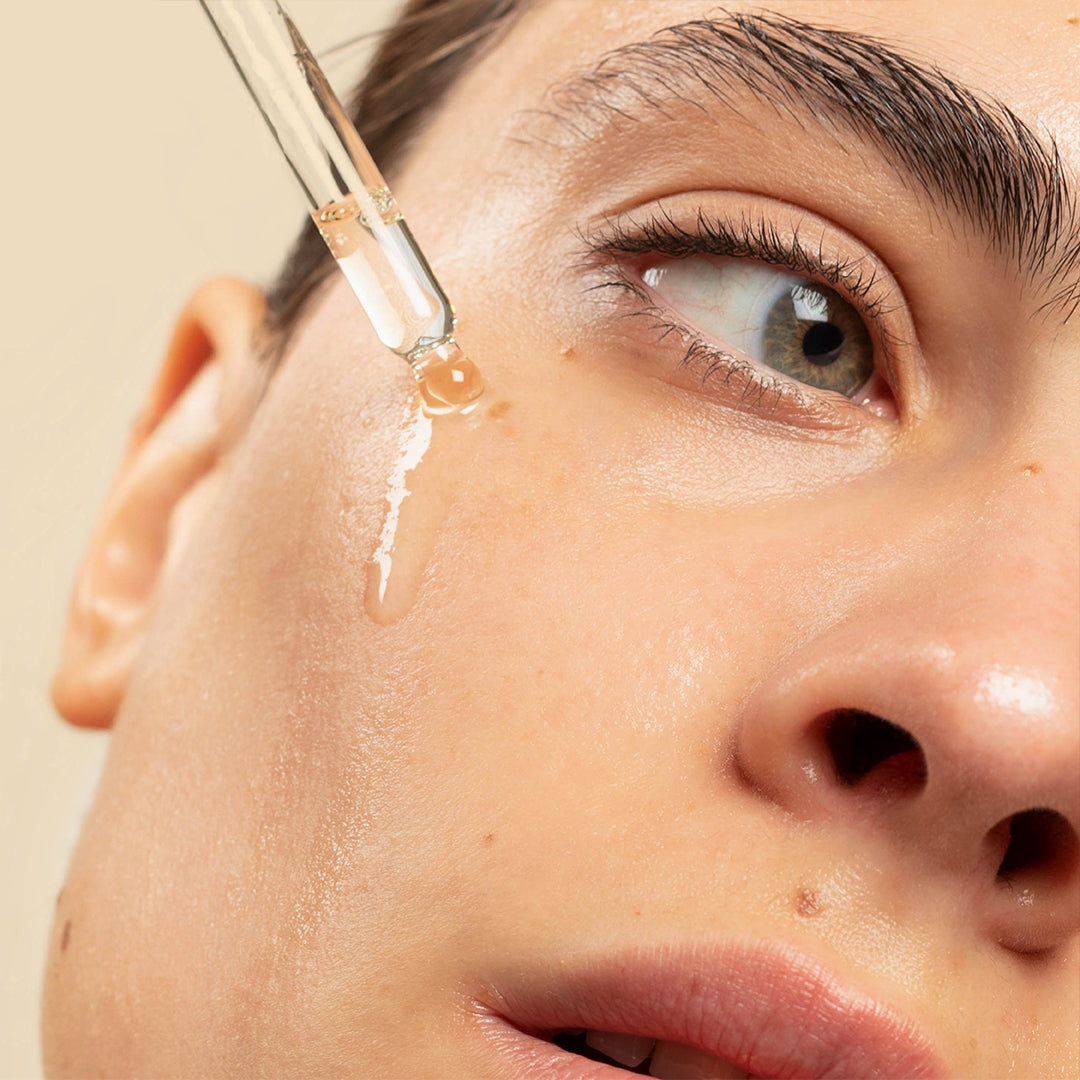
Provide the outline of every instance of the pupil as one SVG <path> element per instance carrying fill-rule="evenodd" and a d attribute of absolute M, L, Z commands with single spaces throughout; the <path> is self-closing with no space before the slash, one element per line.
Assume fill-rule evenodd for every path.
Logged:
<path fill-rule="evenodd" d="M 844 332 L 832 322 L 816 322 L 806 332 L 802 341 L 802 347 L 805 358 L 809 363 L 819 366 L 826 366 L 835 361 L 844 342 Z"/>

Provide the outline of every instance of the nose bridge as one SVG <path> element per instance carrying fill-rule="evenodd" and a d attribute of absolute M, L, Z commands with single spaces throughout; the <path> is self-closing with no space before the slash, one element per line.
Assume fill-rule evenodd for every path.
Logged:
<path fill-rule="evenodd" d="M 979 514 L 950 538 L 947 557 L 916 574 L 923 600 L 906 624 L 898 626 L 888 602 L 872 619 L 880 627 L 853 678 L 852 692 L 865 683 L 874 664 L 893 668 L 888 684 L 869 691 L 870 713 L 881 715 L 911 736 L 923 756 L 926 782 L 916 797 L 897 807 L 892 823 L 898 838 L 918 846 L 936 865 L 970 877 L 975 906 L 995 940 L 1028 952 L 1075 933 L 1080 919 L 1080 547 L 1077 486 L 1030 464 L 1017 469 L 1012 480 L 984 500 Z M 864 620 L 853 620 L 847 631 L 867 632 Z"/>
<path fill-rule="evenodd" d="M 1076 824 L 1080 811 L 1080 505 L 1076 481 L 1034 458 L 1021 463 L 984 502 L 980 513 L 957 535 L 953 555 L 938 571 L 927 570 L 926 592 L 932 598 L 921 616 L 921 633 L 935 641 L 938 651 L 932 668 L 912 675 L 937 700 L 941 721 L 923 729 L 923 738 L 949 760 L 972 762 L 990 813 L 1009 808 L 1009 814 L 1050 804 Z M 972 811 L 981 802 L 973 790 L 970 801 Z M 935 791 L 932 769 L 927 793 Z"/>
<path fill-rule="evenodd" d="M 905 666 L 909 688 L 918 687 L 925 718 L 910 717 L 929 755 L 928 792 L 934 792 L 934 750 L 946 760 L 969 762 L 991 807 L 1018 801 L 1039 804 L 1040 796 L 1066 800 L 1062 808 L 1074 821 L 1078 810 L 1074 789 L 1080 786 L 1080 494 L 1075 478 L 1065 477 L 1063 458 L 1075 455 L 1034 454 L 1029 458 L 1018 457 L 1010 468 L 996 461 L 997 484 L 986 483 L 976 511 L 944 539 L 941 560 L 929 560 L 922 568 L 910 568 L 922 600 L 905 627 L 882 632 L 881 641 L 893 640 L 911 658 Z M 887 601 L 881 617 L 892 621 Z"/>
<path fill-rule="evenodd" d="M 940 558 L 907 569 L 923 598 L 919 616 L 925 627 L 935 626 L 940 643 L 952 650 L 955 677 L 968 688 L 980 684 L 980 702 L 1006 701 L 1006 675 L 987 675 L 990 669 L 1016 672 L 1013 698 L 1018 701 L 1023 684 L 1038 698 L 1030 678 L 1022 677 L 1022 671 L 1041 672 L 1065 699 L 1077 697 L 1077 648 L 1080 643 L 1080 482 L 1080 464 L 1073 453 L 1071 467 L 1059 457 L 1053 465 L 1035 455 L 1017 458 L 1007 469 L 997 462 L 997 474 L 1006 478 L 984 486 L 985 495 L 953 491 L 953 497 L 979 504 L 941 538 Z"/>

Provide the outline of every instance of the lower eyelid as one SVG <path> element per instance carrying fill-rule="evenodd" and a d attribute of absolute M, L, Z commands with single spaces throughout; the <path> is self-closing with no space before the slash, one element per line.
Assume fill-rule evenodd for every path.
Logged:
<path fill-rule="evenodd" d="M 865 408 L 835 393 L 815 390 L 743 355 L 706 340 L 644 284 L 641 262 L 636 265 L 607 266 L 604 279 L 592 286 L 608 297 L 618 296 L 615 328 L 635 327 L 631 352 L 641 356 L 639 362 L 662 379 L 701 397 L 713 398 L 718 404 L 744 414 L 758 414 L 787 428 L 815 430 L 847 430 L 883 419 L 895 420 L 895 410 Z M 667 357 L 658 364 L 657 351 Z"/>
<path fill-rule="evenodd" d="M 796 382 L 736 354 L 713 346 L 670 313 L 652 305 L 639 284 L 624 278 L 614 278 L 605 284 L 616 288 L 627 301 L 618 305 L 623 309 L 616 317 L 618 327 L 636 326 L 631 352 L 638 355 L 648 371 L 662 380 L 684 388 L 698 397 L 712 398 L 719 404 L 742 413 L 757 413 L 788 426 L 816 429 L 837 429 L 851 426 L 853 405 L 833 395 L 805 394 Z M 656 351 L 666 354 L 667 359 L 657 362 Z"/>

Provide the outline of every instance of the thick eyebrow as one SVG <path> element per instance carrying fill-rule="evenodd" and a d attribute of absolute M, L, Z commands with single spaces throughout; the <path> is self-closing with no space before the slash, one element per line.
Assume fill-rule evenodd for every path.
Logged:
<path fill-rule="evenodd" d="M 664 28 L 647 41 L 625 45 L 605 55 L 596 67 L 549 90 L 550 114 L 579 132 L 590 128 L 589 119 L 618 117 L 633 121 L 676 100 L 700 107 L 702 95 L 738 111 L 734 91 L 746 90 L 800 124 L 810 119 L 843 129 L 876 147 L 883 157 L 985 235 L 996 250 L 1013 259 L 1025 278 L 1045 283 L 1047 298 L 1041 310 L 1063 310 L 1067 319 L 1080 304 L 1080 216 L 1075 193 L 1053 138 L 1043 142 L 1006 104 L 961 85 L 937 67 L 920 64 L 870 35 L 813 26 L 781 15 L 731 14 Z"/>

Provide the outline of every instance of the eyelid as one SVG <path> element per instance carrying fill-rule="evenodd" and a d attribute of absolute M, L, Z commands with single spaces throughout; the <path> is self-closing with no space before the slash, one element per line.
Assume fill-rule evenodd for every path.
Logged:
<path fill-rule="evenodd" d="M 780 373 L 705 341 L 699 332 L 677 317 L 670 309 L 663 311 L 637 281 L 632 281 L 621 268 L 615 268 L 603 288 L 615 287 L 635 298 L 635 307 L 625 314 L 646 320 L 656 343 L 675 342 L 682 353 L 678 366 L 679 371 L 695 372 L 699 390 L 713 388 L 716 395 L 741 409 L 763 414 L 770 419 L 782 420 L 795 426 L 826 430 L 851 427 L 853 414 L 865 413 L 854 403 L 837 395 L 817 393 Z"/>
<path fill-rule="evenodd" d="M 889 386 L 903 416 L 916 371 L 914 331 L 904 297 L 888 268 L 878 256 L 844 230 L 810 212 L 776 200 L 739 193 L 709 192 L 683 194 L 596 221 L 590 231 L 579 233 L 587 252 L 584 265 L 610 275 L 599 287 L 615 287 L 636 297 L 642 315 L 651 317 L 661 338 L 678 337 L 691 353 L 712 348 L 702 333 L 687 325 L 647 287 L 641 275 L 647 266 L 661 260 L 694 256 L 747 259 L 830 286 L 855 306 L 868 326 L 880 366 L 879 375 Z M 815 413 L 817 422 L 832 412 L 832 422 L 850 425 L 852 409 L 865 413 L 860 407 L 839 402 L 830 410 L 824 402 L 829 393 L 815 390 L 750 360 L 738 362 L 716 342 L 715 359 L 726 360 L 728 383 L 734 370 L 745 384 L 755 370 L 759 373 L 758 395 L 786 396 L 794 407 Z"/>

